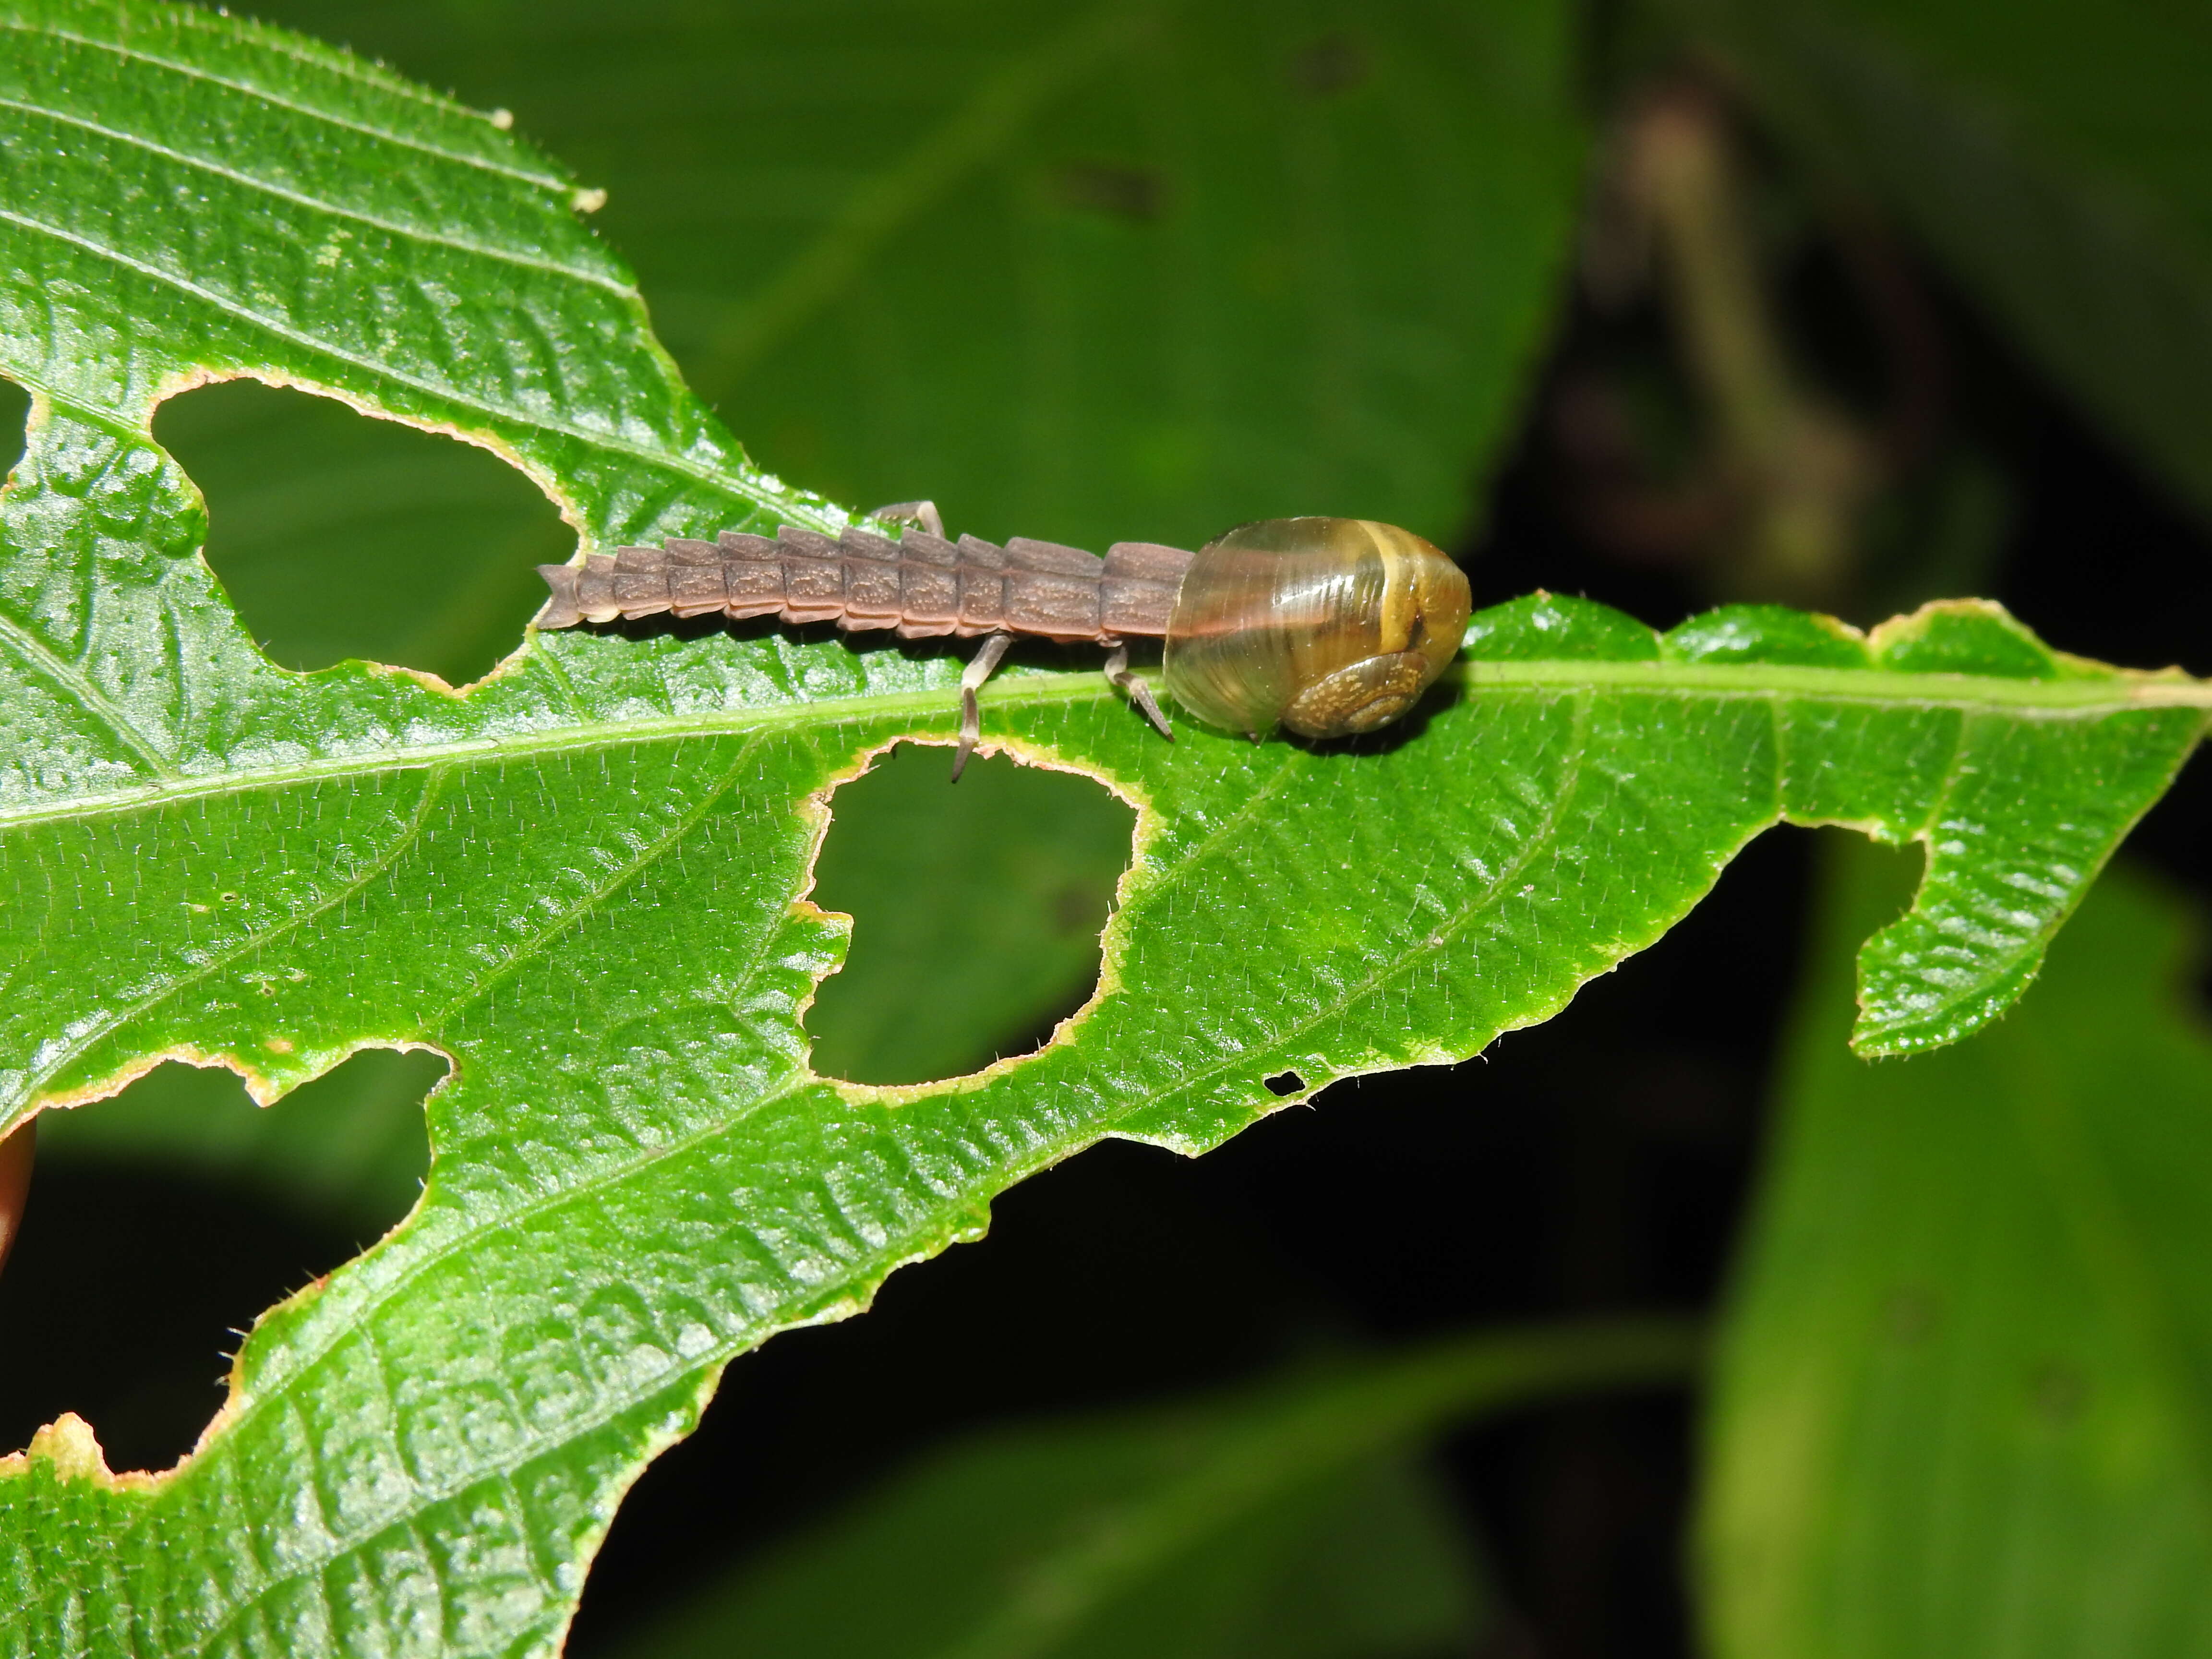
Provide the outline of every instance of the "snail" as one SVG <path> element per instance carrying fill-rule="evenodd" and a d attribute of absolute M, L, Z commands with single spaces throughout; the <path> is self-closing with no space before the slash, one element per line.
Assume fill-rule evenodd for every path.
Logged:
<path fill-rule="evenodd" d="M 981 736 L 977 693 L 1018 634 L 1109 647 L 1105 672 L 1164 736 L 1173 734 L 1148 685 L 1128 667 L 1129 639 L 1164 639 L 1163 683 L 1176 702 L 1202 721 L 1259 739 L 1281 726 L 1305 738 L 1330 738 L 1371 732 L 1405 714 L 1457 653 L 1471 610 L 1468 581 L 1453 561 L 1422 538 L 1379 521 L 1328 517 L 1277 519 L 1242 526 L 1193 553 L 1150 543 L 1116 543 L 1103 559 L 1079 549 L 1018 538 L 1001 548 L 969 536 L 948 540 L 933 504 L 916 501 L 876 510 L 877 525 L 907 526 L 897 539 L 863 523 L 835 536 L 786 526 L 775 538 L 726 531 L 712 541 L 683 538 L 539 568 L 552 591 L 535 624 L 544 629 L 659 614 L 775 617 L 789 624 L 830 621 L 845 630 L 891 629 L 903 638 L 983 635 L 985 643 L 963 674 L 956 781 Z"/>

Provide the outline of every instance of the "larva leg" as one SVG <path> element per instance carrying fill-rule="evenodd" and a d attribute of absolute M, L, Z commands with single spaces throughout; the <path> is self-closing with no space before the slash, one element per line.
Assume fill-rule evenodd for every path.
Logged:
<path fill-rule="evenodd" d="M 1129 668 L 1127 645 L 1117 644 L 1108 657 L 1104 668 L 1105 678 L 1125 693 L 1163 737 L 1172 742 L 1173 732 L 1148 685 Z"/>
<path fill-rule="evenodd" d="M 872 510 L 866 517 L 878 521 L 915 525 L 927 533 L 940 539 L 946 538 L 943 521 L 933 501 L 921 501 L 887 505 Z"/>
<path fill-rule="evenodd" d="M 1001 632 L 987 635 L 981 647 L 963 672 L 961 682 L 962 718 L 956 759 L 951 781 L 957 783 L 980 737 L 980 712 L 977 692 L 999 665 L 1012 642 L 1012 635 Z"/>

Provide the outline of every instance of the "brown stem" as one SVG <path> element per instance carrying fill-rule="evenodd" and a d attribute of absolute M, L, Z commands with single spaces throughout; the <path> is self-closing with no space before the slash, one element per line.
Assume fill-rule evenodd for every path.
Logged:
<path fill-rule="evenodd" d="M 1747 217 L 1724 117 L 1708 94 L 1680 84 L 1652 97 L 1635 118 L 1628 138 L 1632 193 L 1651 225 L 1685 362 L 1710 411 L 1720 481 L 1740 504 L 1734 583 L 1746 596 L 1833 605 L 1850 584 L 1855 512 L 1878 472 L 1873 447 L 1854 426 L 1807 389 L 1796 371 L 1770 306 Z"/>
<path fill-rule="evenodd" d="M 34 1116 L 0 1139 L 0 1267 L 4 1267 L 8 1254 L 20 1228 L 27 1200 L 34 1155 L 37 1121 Z"/>

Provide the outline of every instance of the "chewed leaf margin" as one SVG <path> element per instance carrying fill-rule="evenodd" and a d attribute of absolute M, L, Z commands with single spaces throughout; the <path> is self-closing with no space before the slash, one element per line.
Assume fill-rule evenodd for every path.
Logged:
<path fill-rule="evenodd" d="M 1782 781 L 1779 817 L 1797 824 L 1854 827 L 1881 842 L 1923 845 L 1929 861 L 1909 910 L 1862 945 L 1853 1049 L 1868 1057 L 1917 1052 L 1961 1039 L 2007 1010 L 2033 979 L 2048 944 L 2132 823 L 2159 797 L 2204 729 L 2206 688 L 2177 670 L 2136 673 L 2053 651 L 2000 605 L 1984 599 L 1937 600 L 1864 633 L 1837 619 L 1769 605 L 1726 605 L 1662 633 L 1588 599 L 1540 593 L 1481 612 L 1470 623 L 1468 650 L 1475 685 L 1498 687 L 1528 678 L 1541 684 L 1575 676 L 1535 664 L 1589 665 L 1585 678 L 1626 686 L 1644 677 L 1662 684 L 1667 665 L 1766 673 L 1738 690 L 1707 672 L 1676 677 L 1682 695 L 1771 696 L 1779 733 L 1826 734 L 1874 763 L 1867 788 L 1837 787 L 1846 754 L 1820 757 Z M 1597 664 L 1629 667 L 1629 676 L 1599 675 Z"/>

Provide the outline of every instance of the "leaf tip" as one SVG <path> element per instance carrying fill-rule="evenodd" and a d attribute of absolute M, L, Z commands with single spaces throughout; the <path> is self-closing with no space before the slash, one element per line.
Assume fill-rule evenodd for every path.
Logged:
<path fill-rule="evenodd" d="M 1951 1045 L 1975 1034 L 2010 1011 L 2037 976 L 2045 955 L 2041 947 L 2025 952 L 2001 972 L 1959 986 L 1936 988 L 1915 973 L 1909 955 L 1901 963 L 1893 930 L 1926 921 L 1917 908 L 1898 923 L 1876 933 L 1862 947 L 1858 1012 L 1849 1041 L 1853 1053 L 1867 1060 L 1908 1057 Z"/>

